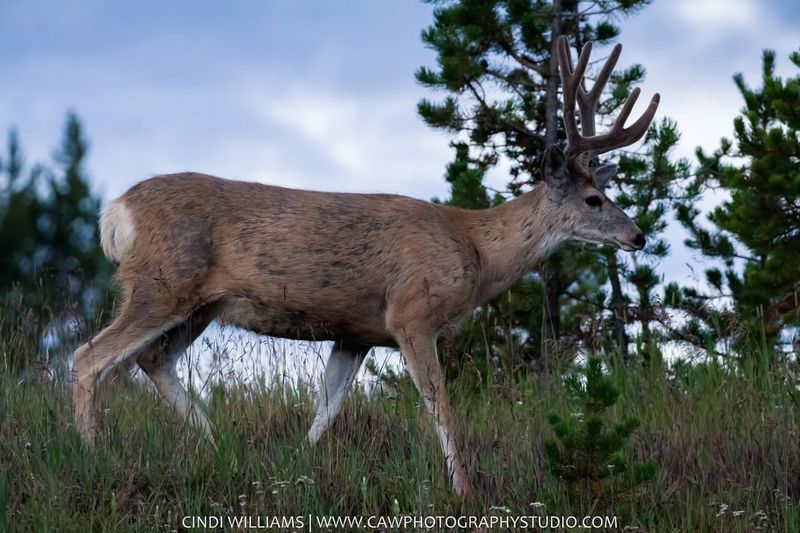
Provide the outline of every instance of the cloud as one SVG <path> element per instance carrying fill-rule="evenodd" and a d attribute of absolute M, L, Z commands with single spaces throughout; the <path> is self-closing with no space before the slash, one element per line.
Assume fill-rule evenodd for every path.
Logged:
<path fill-rule="evenodd" d="M 657 117 L 668 116 L 677 120 L 682 136 L 679 151 L 680 155 L 693 157 L 695 147 L 701 146 L 709 150 L 718 145 L 720 137 L 732 135 L 734 117 L 738 115 L 744 103 L 732 80 L 734 73 L 742 73 L 750 85 L 760 85 L 762 48 L 776 49 L 779 75 L 796 75 L 796 69 L 788 65 L 787 56 L 800 42 L 800 27 L 792 21 L 798 16 L 778 17 L 777 2 L 768 10 L 751 0 L 733 2 L 714 0 L 695 1 L 677 0 L 672 2 L 659 2 L 621 23 L 621 40 L 625 45 L 622 60 L 624 65 L 640 63 L 647 69 L 647 78 L 642 85 L 643 93 L 661 92 L 662 98 Z"/>
<path fill-rule="evenodd" d="M 421 96 L 433 96 L 413 82 L 414 67 L 435 61 L 419 40 L 419 30 L 431 22 L 431 6 L 414 3 L 389 8 L 364 1 L 347 10 L 296 3 L 262 4 L 235 12 L 221 8 L 193 9 L 188 3 L 150 4 L 146 7 L 87 1 L 70 13 L 37 9 L 28 2 L 5 2 L 0 8 L 0 60 L 5 80 L 0 86 L 0 128 L 18 125 L 28 161 L 46 159 L 58 141 L 66 110 L 74 107 L 84 120 L 92 146 L 88 170 L 109 199 L 152 174 L 190 170 L 293 187 L 327 190 L 401 193 L 425 199 L 446 194 L 444 167 L 452 157 L 448 138 L 424 125 L 414 109 Z M 794 2 L 757 3 L 753 0 L 674 0 L 654 3 L 635 16 L 621 20 L 624 65 L 642 63 L 648 70 L 641 107 L 655 91 L 663 93 L 659 115 L 675 118 L 683 135 L 678 154 L 692 157 L 696 145 L 711 149 L 732 132 L 732 121 L 743 104 L 730 76 L 741 71 L 752 86 L 759 84 L 761 48 L 776 48 L 780 75 L 797 73 L 784 59 L 800 42 L 800 26 Z M 502 165 L 490 173 L 489 184 L 502 189 L 509 177 Z M 675 257 L 681 257 L 680 231 L 670 229 Z"/>
<path fill-rule="evenodd" d="M 364 129 L 379 129 L 383 121 L 365 120 L 366 109 L 350 99 L 323 94 L 310 95 L 304 87 L 288 92 L 278 98 L 273 98 L 263 109 L 264 118 L 297 133 L 305 141 L 323 153 L 343 170 L 355 173 L 364 172 L 368 157 L 367 140 L 362 138 L 368 133 L 362 130 L 361 136 L 355 131 L 360 123 Z"/>
<path fill-rule="evenodd" d="M 441 193 L 444 187 L 441 177 L 446 163 L 450 156 L 447 139 L 426 127 L 415 113 L 416 95 L 407 93 L 388 93 L 357 97 L 332 91 L 318 90 L 312 92 L 304 87 L 296 87 L 260 100 L 268 103 L 255 104 L 264 120 L 294 136 L 286 139 L 298 153 L 315 153 L 329 163 L 320 169 L 328 178 L 325 182 L 318 182 L 317 186 L 327 189 L 399 192 L 425 198 Z"/>
<path fill-rule="evenodd" d="M 674 13 L 684 21 L 694 26 L 709 30 L 732 29 L 749 26 L 754 23 L 759 10 L 755 0 L 673 0 Z"/>

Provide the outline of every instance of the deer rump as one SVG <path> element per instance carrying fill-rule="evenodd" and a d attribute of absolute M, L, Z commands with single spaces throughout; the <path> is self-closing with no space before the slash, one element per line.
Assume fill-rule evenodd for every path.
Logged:
<path fill-rule="evenodd" d="M 184 316 L 211 305 L 220 320 L 261 334 L 291 339 L 316 341 L 331 340 L 366 346 L 396 346 L 397 342 L 386 326 L 394 303 L 405 308 L 411 299 L 424 303 L 418 311 L 443 328 L 461 317 L 452 316 L 454 308 L 460 316 L 475 305 L 480 259 L 476 248 L 458 228 L 458 209 L 447 209 L 422 201 L 398 195 L 330 193 L 297 190 L 186 173 L 156 177 L 139 183 L 105 209 L 100 221 L 104 253 L 119 265 L 116 277 L 122 288 L 123 304 L 138 316 Z"/>

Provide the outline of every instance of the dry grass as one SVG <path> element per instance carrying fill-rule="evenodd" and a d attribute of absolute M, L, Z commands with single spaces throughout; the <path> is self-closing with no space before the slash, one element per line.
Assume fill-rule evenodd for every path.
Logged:
<path fill-rule="evenodd" d="M 180 529 L 183 515 L 273 516 L 318 515 L 489 515 L 498 513 L 567 515 L 602 514 L 619 516 L 621 526 L 635 526 L 643 531 L 798 530 L 800 489 L 800 438 L 797 383 L 775 377 L 746 375 L 714 365 L 700 365 L 668 380 L 661 369 L 619 371 L 614 375 L 623 394 L 617 408 L 642 420 L 631 454 L 658 463 L 658 478 L 634 498 L 593 509 L 570 501 L 564 486 L 548 473 L 541 442 L 549 433 L 544 417 L 550 409 L 567 412 L 570 408 L 559 386 L 540 394 L 534 379 L 513 380 L 499 374 L 493 383 L 456 381 L 450 385 L 454 408 L 463 425 L 466 456 L 478 494 L 474 503 L 462 504 L 449 492 L 436 439 L 414 389 L 406 379 L 395 380 L 382 394 L 353 393 L 332 431 L 314 448 L 303 443 L 314 403 L 308 390 L 265 382 L 211 388 L 208 412 L 217 429 L 218 450 L 211 449 L 196 433 L 175 423 L 176 417 L 146 388 L 134 381 L 105 391 L 101 399 L 103 437 L 94 453 L 83 448 L 72 425 L 68 386 L 58 380 L 33 379 L 21 382 L 7 370 L 0 379 L 0 529 L 25 531 L 148 530 Z"/>

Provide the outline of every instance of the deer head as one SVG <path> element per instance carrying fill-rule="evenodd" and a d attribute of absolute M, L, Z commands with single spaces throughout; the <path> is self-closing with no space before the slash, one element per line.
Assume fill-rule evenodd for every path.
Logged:
<path fill-rule="evenodd" d="M 568 238 L 590 242 L 611 244 L 628 251 L 643 249 L 645 237 L 634 221 L 630 218 L 603 193 L 607 181 L 618 171 L 615 164 L 597 164 L 597 155 L 635 143 L 643 136 L 652 120 L 659 104 L 659 95 L 655 94 L 641 117 L 628 127 L 624 126 L 640 93 L 639 87 L 632 91 L 612 127 L 604 134 L 595 134 L 595 116 L 599 99 L 621 52 L 621 44 L 616 44 L 589 92 L 584 87 L 584 75 L 591 52 L 591 43 L 586 43 L 579 56 L 577 66 L 573 66 L 567 37 L 563 36 L 558 41 L 558 61 L 563 90 L 563 119 L 568 143 L 563 151 L 557 146 L 548 147 L 544 159 L 544 175 L 549 200 L 558 206 Z M 579 107 L 581 131 L 577 129 L 575 103 Z"/>

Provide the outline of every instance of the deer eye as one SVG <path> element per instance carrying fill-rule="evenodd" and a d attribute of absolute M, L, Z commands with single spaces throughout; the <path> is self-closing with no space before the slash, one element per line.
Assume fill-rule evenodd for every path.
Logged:
<path fill-rule="evenodd" d="M 601 207 L 602 203 L 603 203 L 602 200 L 599 196 L 594 195 L 587 197 L 585 200 L 586 204 L 590 206 L 591 207 Z"/>

